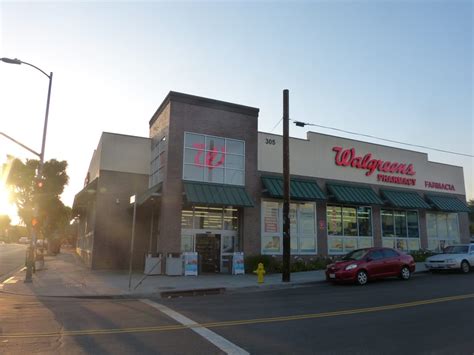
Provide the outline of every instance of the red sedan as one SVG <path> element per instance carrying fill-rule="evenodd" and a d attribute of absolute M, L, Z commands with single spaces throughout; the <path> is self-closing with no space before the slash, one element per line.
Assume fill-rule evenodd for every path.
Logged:
<path fill-rule="evenodd" d="M 415 269 L 415 263 L 413 257 L 402 253 L 396 250 L 388 248 L 367 248 L 352 251 L 343 257 L 341 261 L 328 265 L 326 272 L 326 280 L 337 282 L 355 282 L 360 285 L 366 284 L 369 280 L 381 278 L 397 276 L 404 280 L 408 280 Z"/>

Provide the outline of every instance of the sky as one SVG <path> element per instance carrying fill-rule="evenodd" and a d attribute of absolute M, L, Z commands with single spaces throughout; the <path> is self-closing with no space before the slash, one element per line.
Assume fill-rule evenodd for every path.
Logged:
<path fill-rule="evenodd" d="M 103 131 L 148 137 L 149 120 L 169 91 L 177 91 L 260 108 L 259 131 L 281 133 L 281 124 L 274 128 L 282 116 L 282 89 L 290 89 L 290 119 L 298 120 L 410 143 L 474 155 L 473 82 L 473 2 L 456 0 L 436 1 L 196 1 L 150 2 L 87 1 L 33 2 L 0 0 L 0 57 L 18 58 L 54 74 L 45 159 L 67 160 L 70 181 L 62 197 L 65 204 L 72 206 L 74 195 L 82 189 L 92 155 Z M 0 130 L 37 151 L 40 151 L 48 82 L 47 77 L 29 66 L 0 63 Z M 428 154 L 429 160 L 463 167 L 468 200 L 474 198 L 474 158 L 416 148 Z M 36 157 L 0 136 L 0 163 L 5 162 L 7 153 L 23 159 Z M 360 137 L 311 126 L 312 131 L 359 139 Z M 291 125 L 290 136 L 304 138 L 308 129 Z M 364 141 L 387 144 L 378 140 L 363 138 Z M 0 201 L 0 214 L 8 209 Z M 388 144 L 395 147 L 414 149 L 402 145 Z M 11 205 L 7 212 L 13 214 L 15 209 Z"/>

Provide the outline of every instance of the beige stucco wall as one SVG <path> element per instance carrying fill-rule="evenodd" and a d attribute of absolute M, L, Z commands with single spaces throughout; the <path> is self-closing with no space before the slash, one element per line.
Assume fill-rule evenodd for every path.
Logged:
<path fill-rule="evenodd" d="M 101 137 L 97 151 L 99 156 L 99 170 L 118 171 L 116 172 L 143 174 L 149 175 L 150 169 L 150 139 L 148 138 L 109 133 L 104 132 Z"/>
<path fill-rule="evenodd" d="M 465 188 L 463 172 L 463 168 L 429 161 L 427 154 L 343 138 L 311 132 L 307 132 L 307 139 L 290 138 L 290 171 L 292 175 L 297 175 L 378 185 L 386 187 L 399 188 L 407 188 L 431 192 L 450 193 L 460 195 L 465 195 Z M 336 153 L 332 147 L 341 147 L 345 149 L 355 148 L 356 156 L 362 157 L 368 153 L 372 153 L 372 159 L 409 164 L 413 164 L 416 174 L 411 176 L 402 174 L 376 171 L 370 176 L 366 176 L 367 170 L 335 165 Z M 259 132 L 258 139 L 258 167 L 259 171 L 267 172 L 282 173 L 282 136 L 263 132 Z M 397 176 L 410 179 L 416 179 L 416 183 L 412 185 L 398 184 L 378 181 L 377 177 L 378 173 L 389 176 Z M 437 189 L 425 186 L 425 181 L 442 183 L 452 185 L 454 190 Z"/>

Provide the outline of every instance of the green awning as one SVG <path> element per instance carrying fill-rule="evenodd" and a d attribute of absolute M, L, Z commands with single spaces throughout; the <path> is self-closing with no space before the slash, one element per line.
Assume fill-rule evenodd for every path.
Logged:
<path fill-rule="evenodd" d="M 442 211 L 453 212 L 470 212 L 470 209 L 464 201 L 462 201 L 458 198 L 453 196 L 437 195 L 426 194 L 427 199 L 438 209 Z"/>
<path fill-rule="evenodd" d="M 393 206 L 398 208 L 411 209 L 430 209 L 431 207 L 424 199 L 415 192 L 408 191 L 386 190 L 379 190 L 382 194 L 389 202 Z"/>
<path fill-rule="evenodd" d="M 358 186 L 338 184 L 334 183 L 326 183 L 328 189 L 338 202 L 342 203 L 359 204 L 379 205 L 383 205 L 383 202 L 379 196 L 369 187 Z"/>
<path fill-rule="evenodd" d="M 184 188 L 187 201 L 194 204 L 215 205 L 221 205 L 241 207 L 253 207 L 254 205 L 250 197 L 246 192 L 244 187 L 231 185 L 217 184 L 185 181 L 184 184 Z"/>
<path fill-rule="evenodd" d="M 307 201 L 318 200 L 325 200 L 326 198 L 325 194 L 319 187 L 315 181 L 300 179 L 290 178 L 290 199 L 295 200 L 303 200 Z M 269 196 L 275 198 L 283 199 L 283 177 L 277 176 L 262 176 L 262 182 L 267 191 Z"/>
<path fill-rule="evenodd" d="M 141 205 L 146 202 L 151 198 L 154 197 L 158 197 L 157 195 L 161 192 L 162 188 L 162 183 L 158 183 L 137 196 L 137 205 Z"/>

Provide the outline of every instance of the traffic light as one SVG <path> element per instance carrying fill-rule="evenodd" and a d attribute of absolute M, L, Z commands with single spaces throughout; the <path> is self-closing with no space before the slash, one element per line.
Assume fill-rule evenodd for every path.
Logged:
<path fill-rule="evenodd" d="M 33 217 L 31 223 L 32 227 L 37 227 L 39 223 L 38 219 L 35 217 Z"/>
<path fill-rule="evenodd" d="M 40 190 L 44 188 L 44 179 L 42 178 L 37 178 L 36 181 L 36 187 Z"/>

